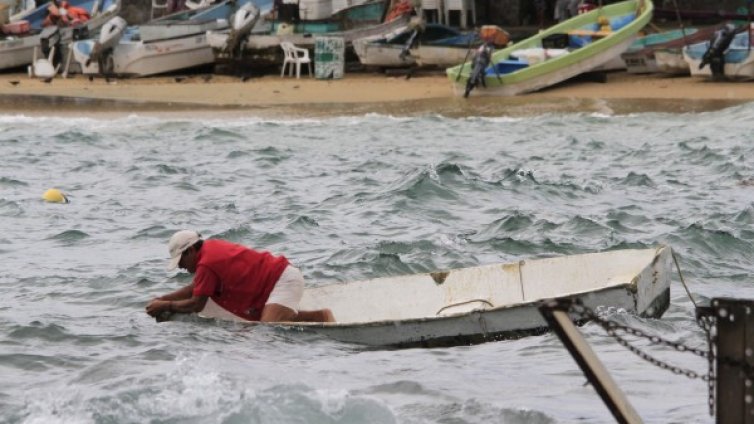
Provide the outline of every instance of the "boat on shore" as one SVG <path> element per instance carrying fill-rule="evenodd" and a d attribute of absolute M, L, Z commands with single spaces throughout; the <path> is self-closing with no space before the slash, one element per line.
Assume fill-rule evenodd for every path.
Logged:
<path fill-rule="evenodd" d="M 683 41 L 698 32 L 699 30 L 695 28 L 686 28 L 646 35 L 636 40 L 625 52 L 621 54 L 621 58 L 625 61 L 627 72 L 636 74 L 655 73 L 659 71 L 655 55 L 656 49 L 672 47 L 673 45 Z"/>
<path fill-rule="evenodd" d="M 511 46 L 491 54 L 490 63 L 476 71 L 472 61 L 447 69 L 447 75 L 457 94 L 468 95 L 471 87 L 484 87 L 474 91 L 477 95 L 511 96 L 539 90 L 600 67 L 619 57 L 636 39 L 640 30 L 651 21 L 654 6 L 651 0 L 629 0 L 600 7 L 572 18 Z"/>
<path fill-rule="evenodd" d="M 733 29 L 736 33 L 730 41 L 730 45 L 726 48 L 722 54 L 724 58 L 724 65 L 720 76 L 713 74 L 712 65 L 708 60 L 710 46 L 715 44 L 717 39 L 689 45 L 683 48 L 683 59 L 688 63 L 692 77 L 715 78 L 723 78 L 731 80 L 747 80 L 754 79 L 754 52 L 752 48 L 751 26 L 746 26 Z"/>
<path fill-rule="evenodd" d="M 400 347 L 462 345 L 543 332 L 548 326 L 536 308 L 542 300 L 557 298 L 577 298 L 590 308 L 614 308 L 643 316 L 660 317 L 669 306 L 672 252 L 670 247 L 662 246 L 655 248 L 618 250 L 550 258 L 524 260 L 512 263 L 487 265 L 446 271 L 335 284 L 306 289 L 300 306 L 301 310 L 332 309 L 337 323 L 279 323 L 269 324 L 283 329 L 314 332 L 340 341 L 365 345 Z M 210 300 L 199 315 L 203 317 L 243 321 Z"/>
<path fill-rule="evenodd" d="M 83 74 L 130 77 L 141 77 L 171 72 L 213 64 L 215 60 L 213 53 L 206 36 L 207 30 L 227 29 L 232 15 L 251 0 L 224 0 L 204 8 L 180 12 L 162 17 L 139 26 L 125 28 L 116 44 L 106 53 L 108 57 L 92 60 L 92 53 L 95 48 L 96 40 L 85 40 L 74 43 L 74 57 L 81 66 Z M 253 3 L 270 3 L 272 0 L 258 0 Z"/>
<path fill-rule="evenodd" d="M 34 59 L 34 49 L 42 48 L 43 29 L 55 27 L 42 27 L 48 14 L 48 3 L 44 3 L 31 11 L 14 18 L 13 23 L 25 22 L 23 31 L 16 33 L 7 33 L 0 35 L 0 70 L 11 69 L 31 64 Z M 86 10 L 91 17 L 87 21 L 70 26 L 58 26 L 58 34 L 50 38 L 58 40 L 56 44 L 60 45 L 59 54 L 61 58 L 67 57 L 69 44 L 76 38 L 93 34 L 104 24 L 119 13 L 122 3 L 118 0 L 70 0 L 70 5 Z"/>
<path fill-rule="evenodd" d="M 445 67 L 460 63 L 466 56 L 469 49 L 475 48 L 482 42 L 477 33 L 463 33 L 456 29 L 442 24 L 426 24 L 422 22 L 416 22 L 405 30 L 389 37 L 383 37 L 376 39 L 362 39 L 354 42 L 354 50 L 358 57 L 361 64 L 365 66 L 381 68 L 391 68 L 415 66 L 436 66 Z"/>

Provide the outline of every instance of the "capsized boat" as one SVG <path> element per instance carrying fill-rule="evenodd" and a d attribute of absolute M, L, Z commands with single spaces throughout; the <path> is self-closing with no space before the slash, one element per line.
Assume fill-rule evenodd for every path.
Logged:
<path fill-rule="evenodd" d="M 44 4 L 19 17 L 15 22 L 28 21 L 28 31 L 16 34 L 5 34 L 0 37 L 0 69 L 11 69 L 32 63 L 35 48 L 41 47 L 42 41 L 43 23 L 48 14 L 48 4 Z M 66 57 L 70 43 L 76 38 L 94 33 L 107 21 L 119 13 L 121 5 L 120 0 L 70 0 L 69 5 L 87 10 L 91 18 L 87 21 L 73 26 L 59 26 L 59 34 L 54 38 L 58 38 L 61 46 L 61 57 Z"/>
<path fill-rule="evenodd" d="M 548 326 L 536 308 L 541 300 L 556 298 L 578 298 L 588 307 L 596 310 L 601 307 L 614 308 L 642 316 L 659 317 L 669 308 L 672 252 L 670 247 L 662 246 L 655 248 L 618 250 L 480 266 L 446 271 L 336 284 L 306 289 L 300 306 L 301 310 L 332 309 L 337 323 L 277 323 L 273 325 L 287 329 L 312 331 L 339 341 L 376 346 L 396 346 L 401 347 L 455 345 L 483 342 L 544 331 Z M 212 318 L 242 320 L 210 300 L 199 315 Z"/>
<path fill-rule="evenodd" d="M 479 95 L 491 95 L 510 96 L 540 90 L 601 66 L 620 56 L 636 39 L 639 31 L 650 22 L 654 6 L 651 0 L 630 0 L 599 7 L 587 13 L 578 15 L 531 37 L 491 54 L 490 63 L 474 72 L 473 60 L 448 69 L 447 74 L 457 94 L 469 95 L 470 89 L 480 86 L 484 87 L 473 92 Z M 515 52 L 519 50 L 531 51 L 523 58 Z"/>
<path fill-rule="evenodd" d="M 110 50 L 105 59 L 93 60 L 93 54 L 97 40 L 85 40 L 74 43 L 74 58 L 82 67 L 83 74 L 98 74 L 131 77 L 140 77 L 176 71 L 214 63 L 214 55 L 205 35 L 207 31 L 227 28 L 232 15 L 251 0 L 225 0 L 202 9 L 190 10 L 162 17 L 139 26 L 126 28 L 115 45 Z M 256 0 L 254 4 L 271 3 L 271 0 Z"/>

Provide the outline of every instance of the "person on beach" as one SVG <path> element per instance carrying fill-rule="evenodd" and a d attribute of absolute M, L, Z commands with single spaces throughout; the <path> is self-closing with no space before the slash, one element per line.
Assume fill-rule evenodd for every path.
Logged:
<path fill-rule="evenodd" d="M 194 313 L 203 310 L 209 299 L 238 318 L 251 321 L 278 322 L 306 321 L 311 322 L 335 322 L 333 315 L 329 309 L 302 311 L 298 309 L 303 294 L 304 280 L 301 271 L 290 264 L 284 256 L 274 256 L 268 252 L 256 251 L 241 245 L 218 239 L 203 240 L 197 231 L 183 230 L 177 232 L 170 238 L 168 246 L 171 257 L 167 270 L 179 267 L 195 275 L 192 283 L 178 290 L 152 300 L 146 306 L 146 313 L 158 319 L 165 313 Z"/>

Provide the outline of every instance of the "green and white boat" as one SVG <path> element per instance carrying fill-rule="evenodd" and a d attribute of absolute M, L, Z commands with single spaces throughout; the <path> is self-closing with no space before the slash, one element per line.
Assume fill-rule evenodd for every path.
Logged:
<path fill-rule="evenodd" d="M 654 6 L 651 0 L 628 0 L 597 8 L 587 13 L 581 14 L 517 43 L 493 53 L 489 65 L 484 67 L 484 72 L 474 73 L 474 62 L 470 60 L 460 65 L 450 68 L 446 72 L 457 94 L 468 94 L 468 87 L 477 87 L 473 94 L 482 95 L 510 96 L 539 90 L 600 67 L 617 58 L 637 39 L 638 34 L 651 20 Z"/>

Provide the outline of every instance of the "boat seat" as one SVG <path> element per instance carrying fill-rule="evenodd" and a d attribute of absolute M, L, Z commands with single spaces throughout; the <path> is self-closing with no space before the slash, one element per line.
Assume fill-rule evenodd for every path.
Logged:
<path fill-rule="evenodd" d="M 295 66 L 296 78 L 300 78 L 301 68 L 302 63 L 308 65 L 309 77 L 313 77 L 312 64 L 308 49 L 297 47 L 292 42 L 282 41 L 280 45 L 284 53 L 284 59 L 281 71 L 281 77 L 285 76 L 286 68 L 288 67 L 289 76 L 293 76 L 294 68 Z"/>
<path fill-rule="evenodd" d="M 606 37 L 612 34 L 612 31 L 592 30 L 578 29 L 574 30 L 568 31 L 568 35 L 579 36 L 590 36 L 596 38 L 601 38 Z"/>

